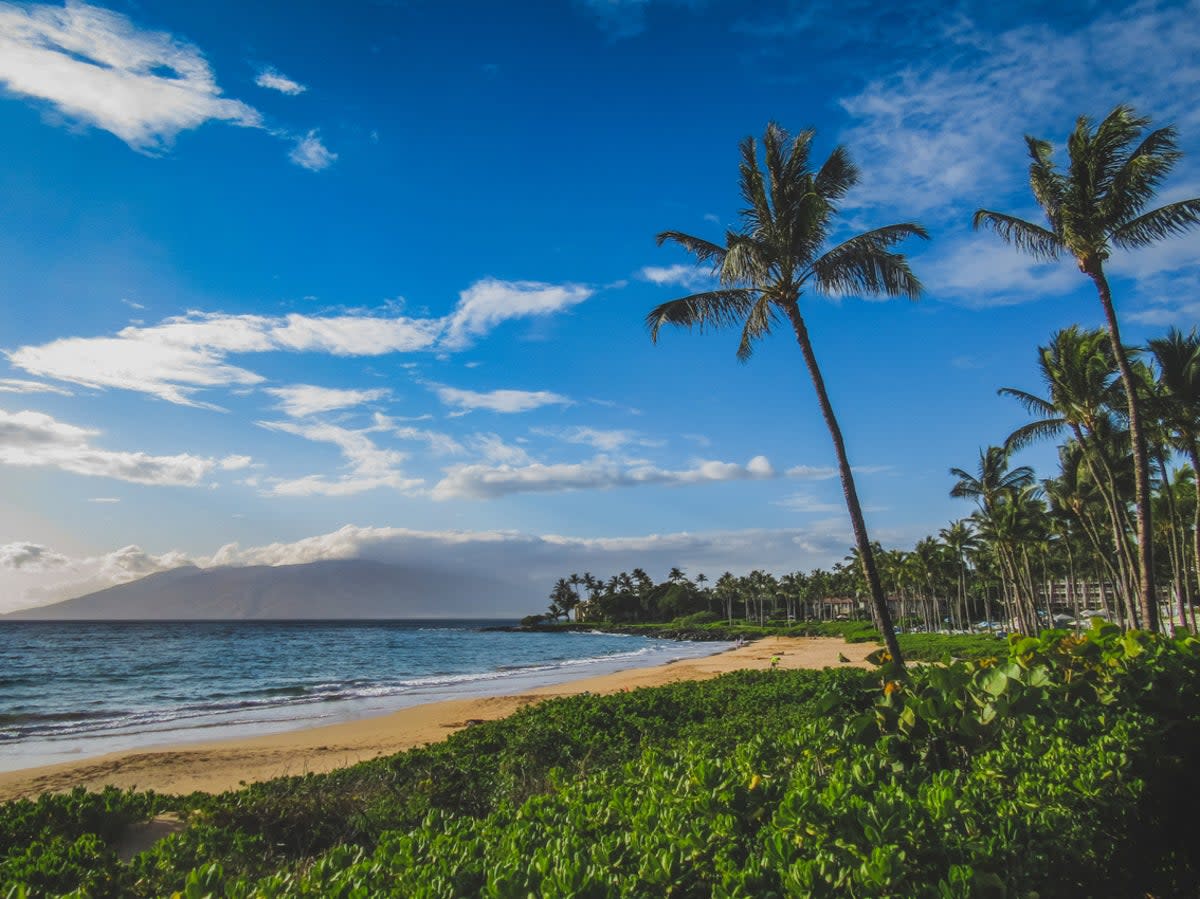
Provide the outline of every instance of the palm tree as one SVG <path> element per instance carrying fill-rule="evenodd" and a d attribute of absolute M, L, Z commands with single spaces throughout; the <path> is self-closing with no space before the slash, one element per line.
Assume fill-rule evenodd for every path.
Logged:
<path fill-rule="evenodd" d="M 1072 326 L 1052 334 L 1049 346 L 1039 347 L 1038 362 L 1041 378 L 1049 390 L 1046 399 L 1016 388 L 1000 388 L 999 393 L 1017 399 L 1036 419 L 1013 432 L 1005 442 L 1005 449 L 1011 452 L 1041 438 L 1053 437 L 1068 429 L 1082 450 L 1080 457 L 1104 501 L 1107 510 L 1115 557 L 1121 573 L 1120 581 L 1136 598 L 1140 579 L 1131 534 L 1133 528 L 1128 515 L 1128 494 L 1121 491 L 1123 466 L 1119 464 L 1123 456 L 1124 432 L 1118 429 L 1114 419 L 1114 409 L 1125 404 L 1123 391 L 1117 382 L 1117 368 L 1107 336 L 1102 330 L 1085 330 Z"/>
<path fill-rule="evenodd" d="M 996 211 L 981 209 L 974 214 L 974 227 L 988 226 L 1021 251 L 1046 259 L 1057 259 L 1068 253 L 1097 288 L 1126 396 L 1133 451 L 1138 539 L 1139 601 L 1145 626 L 1156 631 L 1158 622 L 1154 574 L 1149 469 L 1136 382 L 1121 336 L 1104 265 L 1113 248 L 1132 249 L 1146 246 L 1168 236 L 1180 234 L 1200 222 L 1200 198 L 1185 200 L 1146 210 L 1157 188 L 1179 158 L 1174 127 L 1167 126 L 1142 135 L 1151 120 L 1137 116 L 1131 107 L 1120 104 L 1094 128 L 1088 117 L 1079 117 L 1067 145 L 1070 164 L 1066 172 L 1054 164 L 1051 143 L 1025 136 L 1031 161 L 1030 183 L 1035 198 L 1047 216 L 1048 228 Z"/>
<path fill-rule="evenodd" d="M 1159 369 L 1159 381 L 1166 399 L 1162 416 L 1177 449 L 1186 454 L 1196 477 L 1197 500 L 1193 525 L 1194 551 L 1198 577 L 1200 577 L 1200 337 L 1194 329 L 1187 337 L 1173 327 L 1165 338 L 1150 340 L 1147 345 Z"/>
<path fill-rule="evenodd" d="M 956 498 L 974 498 L 983 511 L 990 511 L 999 499 L 1031 485 L 1034 480 L 1034 470 L 1027 465 L 1008 470 L 1009 451 L 1001 447 L 991 446 L 981 449 L 977 476 L 959 468 L 951 468 L 950 473 L 959 479 L 950 490 L 950 496 Z"/>
<path fill-rule="evenodd" d="M 679 298 L 654 308 L 645 319 L 655 341 L 663 324 L 701 329 L 740 325 L 742 332 L 736 357 L 743 362 L 751 357 L 754 344 L 785 318 L 794 331 L 835 449 L 842 486 L 865 577 L 885 643 L 897 666 L 903 671 L 902 658 L 879 579 L 842 434 L 832 408 L 798 301 L 805 290 L 831 295 L 854 294 L 918 297 L 923 289 L 903 256 L 892 249 L 909 237 L 928 237 L 917 223 L 894 224 L 862 233 L 825 249 L 842 199 L 860 178 L 845 149 L 837 146 L 816 172 L 810 166 L 809 155 L 814 132 L 808 129 L 791 138 L 780 125 L 769 123 L 763 137 L 765 170 L 760 166 L 757 143 L 751 136 L 741 141 L 740 188 L 746 207 L 740 213 L 741 225 L 738 231 L 727 231 L 723 245 L 676 231 L 661 232 L 657 243 L 675 242 L 694 255 L 700 263 L 711 265 L 719 283 L 717 289 Z"/>

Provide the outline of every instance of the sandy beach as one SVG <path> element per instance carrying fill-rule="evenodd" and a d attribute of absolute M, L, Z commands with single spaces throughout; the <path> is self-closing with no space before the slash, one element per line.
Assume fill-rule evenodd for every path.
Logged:
<path fill-rule="evenodd" d="M 872 644 L 848 644 L 837 638 L 790 638 L 772 637 L 711 656 L 646 668 L 637 668 L 530 690 L 519 694 L 437 702 L 408 708 L 383 716 L 264 736 L 121 752 L 49 766 L 23 769 L 0 774 L 0 800 L 34 796 L 47 791 L 65 791 L 80 785 L 94 790 L 109 785 L 170 793 L 221 792 L 243 784 L 289 775 L 325 772 L 376 757 L 435 742 L 475 722 L 505 717 L 524 706 L 555 697 L 585 693 L 605 693 L 710 678 L 733 670 L 768 668 L 776 655 L 781 668 L 817 668 L 846 665 L 869 667 L 864 658 L 878 647 Z"/>

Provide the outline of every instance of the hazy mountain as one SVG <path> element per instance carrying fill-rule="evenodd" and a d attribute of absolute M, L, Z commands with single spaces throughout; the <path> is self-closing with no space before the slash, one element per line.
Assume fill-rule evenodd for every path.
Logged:
<path fill-rule="evenodd" d="M 4 617 L 16 619 L 133 619 L 141 620 L 336 618 L 399 618 L 516 617 L 541 604 L 528 590 L 503 581 L 443 570 L 362 560 L 331 560 L 298 565 L 202 568 L 184 566 L 56 604 L 18 611 Z"/>

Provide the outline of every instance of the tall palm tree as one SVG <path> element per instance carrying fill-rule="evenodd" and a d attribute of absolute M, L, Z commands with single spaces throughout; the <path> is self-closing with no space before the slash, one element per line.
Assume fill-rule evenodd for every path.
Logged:
<path fill-rule="evenodd" d="M 711 268 L 719 283 L 717 289 L 675 299 L 652 309 L 645 321 L 655 341 L 663 324 L 702 329 L 739 325 L 742 331 L 737 356 L 743 362 L 751 357 L 754 344 L 785 318 L 794 332 L 817 395 L 820 410 L 833 441 L 842 486 L 864 574 L 887 649 L 901 671 L 904 665 L 877 571 L 841 430 L 831 405 L 799 303 L 806 290 L 833 295 L 852 294 L 918 297 L 923 289 L 903 255 L 892 249 L 909 237 L 927 237 L 925 230 L 915 223 L 894 224 L 860 234 L 827 248 L 841 200 L 860 178 L 845 149 L 838 146 L 815 172 L 809 162 L 814 131 L 804 130 L 793 138 L 777 124 L 769 123 L 763 137 L 764 166 L 760 166 L 757 142 L 750 136 L 741 142 L 740 187 L 744 203 L 739 230 L 726 232 L 724 245 L 676 231 L 661 232 L 656 241 L 677 243 Z"/>
<path fill-rule="evenodd" d="M 1038 350 L 1039 372 L 1049 391 L 1046 399 L 1016 388 L 1000 388 L 999 393 L 1016 399 L 1037 418 L 1013 432 L 1006 440 L 1005 447 L 1010 452 L 1024 447 L 1035 439 L 1053 437 L 1068 429 L 1083 452 L 1078 457 L 1086 467 L 1107 508 L 1115 558 L 1122 574 L 1121 581 L 1136 598 L 1140 579 L 1132 537 L 1133 526 L 1128 516 L 1128 494 L 1121 491 L 1125 468 L 1119 464 L 1124 453 L 1112 451 L 1124 443 L 1124 434 L 1115 424 L 1115 410 L 1125 405 L 1124 392 L 1116 381 L 1118 374 L 1110 343 L 1104 330 L 1086 330 L 1072 326 L 1053 334 L 1049 344 Z"/>
<path fill-rule="evenodd" d="M 1193 525 L 1194 551 L 1198 577 L 1200 577 L 1200 337 L 1194 329 L 1187 337 L 1172 327 L 1166 337 L 1148 341 L 1148 347 L 1157 365 L 1159 373 L 1158 379 L 1166 399 L 1162 415 L 1165 425 L 1170 429 L 1176 448 L 1186 455 L 1195 473 L 1197 498 Z"/>
<path fill-rule="evenodd" d="M 1056 259 L 1068 253 L 1097 289 L 1126 395 L 1135 471 L 1135 498 L 1138 534 L 1139 600 L 1146 628 L 1157 630 L 1157 596 L 1154 584 L 1153 547 L 1148 459 L 1134 374 L 1120 336 L 1119 326 L 1104 266 L 1113 248 L 1130 249 L 1146 246 L 1168 236 L 1179 234 L 1200 222 L 1200 198 L 1185 200 L 1146 210 L 1158 187 L 1179 158 L 1175 128 L 1168 126 L 1144 133 L 1151 120 L 1137 116 L 1131 106 L 1118 105 L 1094 128 L 1088 117 L 1080 117 L 1067 143 L 1069 166 L 1065 172 L 1055 165 L 1050 142 L 1025 136 L 1031 161 L 1030 183 L 1035 198 L 1047 216 L 1048 227 L 982 208 L 974 214 L 974 227 L 987 226 L 1018 249 L 1040 258 Z"/>

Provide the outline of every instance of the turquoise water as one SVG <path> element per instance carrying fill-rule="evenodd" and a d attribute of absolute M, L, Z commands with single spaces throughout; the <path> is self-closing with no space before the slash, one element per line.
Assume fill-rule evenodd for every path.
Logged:
<path fill-rule="evenodd" d="M 559 634 L 486 632 L 480 628 L 506 622 L 459 621 L 315 622 L 0 622 L 0 771 L 125 749 L 284 730 L 358 718 L 430 701 L 517 692 L 531 687 L 714 653 L 728 644 L 684 643 L 649 638 L 589 633 Z"/>

